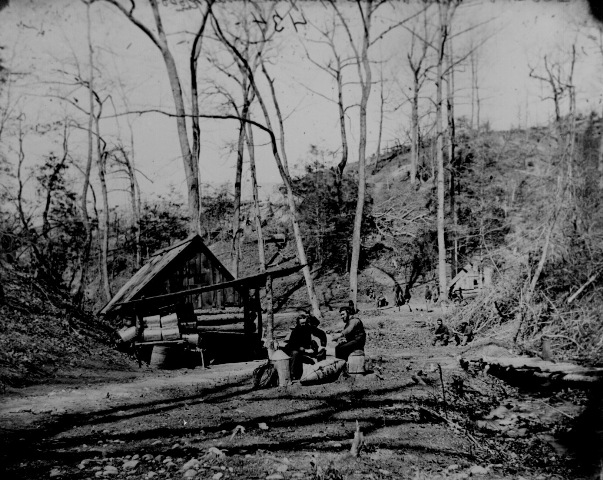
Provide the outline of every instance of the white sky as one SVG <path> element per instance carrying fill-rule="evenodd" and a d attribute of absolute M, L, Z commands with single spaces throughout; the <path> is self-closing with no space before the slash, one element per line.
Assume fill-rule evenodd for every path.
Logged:
<path fill-rule="evenodd" d="M 515 0 L 469 1 L 457 11 L 456 32 L 473 24 L 489 23 L 455 40 L 455 48 L 460 55 L 470 40 L 486 42 L 479 51 L 479 74 L 482 120 L 488 120 L 494 129 L 546 122 L 552 112 L 552 102 L 542 100 L 547 91 L 535 80 L 529 78 L 528 64 L 541 67 L 543 55 L 562 59 L 574 41 L 579 45 L 575 79 L 580 108 L 601 110 L 601 55 L 586 33 L 595 34 L 594 28 L 577 27 L 587 19 L 584 2 Z M 59 129 L 52 125 L 68 116 L 84 121 L 84 116 L 67 103 L 50 95 L 66 95 L 86 106 L 86 93 L 64 85 L 79 69 L 85 79 L 88 71 L 85 6 L 79 0 L 11 0 L 11 5 L 0 13 L 0 51 L 5 65 L 14 72 L 30 74 L 13 77 L 16 83 L 10 88 L 10 102 L 22 115 L 23 125 L 30 128 L 25 139 L 26 166 L 35 167 L 50 150 L 60 154 Z M 288 155 L 291 165 L 306 163 L 311 144 L 329 150 L 337 150 L 340 140 L 336 106 L 313 91 L 335 99 L 335 88 L 330 78 L 306 60 L 302 41 L 316 59 L 326 58 L 326 48 L 303 40 L 313 36 L 311 26 L 298 26 L 298 33 L 285 21 L 269 68 L 284 112 Z M 173 104 L 164 64 L 156 47 L 113 8 L 101 2 L 92 7 L 97 86 L 104 95 L 110 94 L 117 112 L 124 112 L 124 96 L 130 109 L 156 108 L 173 112 Z M 126 118 L 130 119 L 134 136 L 136 165 L 145 176 L 138 178 L 145 198 L 172 190 L 185 194 L 185 182 L 174 120 L 155 114 L 107 119 L 101 125 L 109 141 L 129 144 L 130 134 Z M 408 106 L 396 109 L 402 101 L 400 87 L 409 86 L 405 58 L 410 36 L 401 29 L 388 36 L 372 48 L 373 59 L 387 59 L 373 64 L 373 80 L 378 80 L 382 64 L 387 98 L 382 147 L 405 139 L 409 127 Z M 210 184 L 232 183 L 236 154 L 228 145 L 236 140 L 238 123 L 211 120 L 202 122 L 202 182 Z M 201 15 L 193 11 L 183 15 L 162 7 L 166 27 L 186 93 L 189 87 L 186 68 L 191 36 L 181 32 L 196 30 Z M 269 150 L 261 147 L 256 154 L 259 180 L 267 194 L 280 179 Z M 375 19 L 375 32 L 414 10 L 423 3 L 396 1 Z M 380 85 L 375 85 L 371 94 L 367 156 L 377 149 Z M 456 76 L 457 99 L 456 114 L 469 116 L 469 69 L 467 65 Z M 330 11 L 318 1 L 297 2 L 307 19 L 320 24 Z M 349 110 L 350 162 L 357 161 L 358 109 Z M 76 130 L 70 136 L 70 150 L 81 165 L 86 152 L 86 133 Z M 9 161 L 15 162 L 14 121 L 0 148 Z M 204 64 L 202 77 L 215 77 L 223 87 L 230 84 Z M 118 181 L 113 180 L 113 202 L 121 202 L 125 198 Z M 358 97 L 358 85 L 348 86 L 345 100 L 353 104 Z M 139 0 L 137 9 L 147 23 L 151 21 L 145 0 Z M 355 4 L 342 1 L 338 4 L 348 14 L 356 14 Z M 218 9 L 240 10 L 242 3 L 221 3 Z M 290 4 L 282 2 L 276 10 L 286 13 Z M 215 105 L 201 106 L 208 114 L 216 111 Z M 354 81 L 355 68 L 348 69 L 349 81 Z M 113 115 L 113 107 L 106 103 L 104 113 Z M 257 144 L 267 138 L 256 133 Z M 216 44 L 206 40 L 205 46 L 211 49 Z M 7 88 L 2 93 L 2 102 L 6 102 Z M 256 110 L 256 119 L 264 123 Z"/>

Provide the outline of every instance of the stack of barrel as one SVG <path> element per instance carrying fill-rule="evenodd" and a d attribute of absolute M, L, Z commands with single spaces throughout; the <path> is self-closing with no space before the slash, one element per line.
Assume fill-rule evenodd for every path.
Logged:
<path fill-rule="evenodd" d="M 197 347 L 199 342 L 199 334 L 185 334 L 180 332 L 186 330 L 184 325 L 179 325 L 179 316 L 175 313 L 162 315 L 151 315 L 143 317 L 142 322 L 143 326 L 142 337 L 143 342 L 165 342 L 183 339 L 192 346 Z M 150 365 L 161 369 L 176 368 L 180 366 L 181 361 L 182 346 L 176 347 L 173 345 L 153 345 L 150 361 Z"/>

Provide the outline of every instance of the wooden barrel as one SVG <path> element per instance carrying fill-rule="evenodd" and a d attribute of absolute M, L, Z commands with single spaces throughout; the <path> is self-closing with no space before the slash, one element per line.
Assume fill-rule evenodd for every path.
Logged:
<path fill-rule="evenodd" d="M 177 328 L 178 326 L 178 318 L 176 313 L 172 313 L 172 314 L 161 316 L 161 328 L 165 329 L 168 328 Z"/>
<path fill-rule="evenodd" d="M 170 368 L 172 363 L 171 358 L 173 349 L 169 346 L 165 346 L 155 345 L 153 348 L 150 361 L 150 365 L 157 368 L 161 369 L 165 369 Z"/>
<path fill-rule="evenodd" d="M 180 333 L 178 328 L 177 326 L 173 328 L 162 328 L 161 331 L 162 340 L 166 341 L 171 340 L 175 340 L 180 339 Z"/>
<path fill-rule="evenodd" d="M 145 329 L 143 332 L 143 341 L 147 342 L 154 341 L 161 341 L 162 337 L 162 333 L 160 329 Z"/>
<path fill-rule="evenodd" d="M 118 332 L 122 341 L 127 342 L 133 340 L 136 336 L 137 331 L 136 327 L 132 326 L 134 327 L 124 328 L 122 329 Z"/>
<path fill-rule="evenodd" d="M 364 351 L 360 350 L 356 350 L 349 355 L 348 362 L 348 373 L 353 374 L 360 374 L 364 373 L 365 356 Z"/>
<path fill-rule="evenodd" d="M 151 329 L 159 329 L 160 327 L 160 315 L 151 315 L 153 316 L 149 316 L 143 317 L 143 324 L 146 328 Z"/>

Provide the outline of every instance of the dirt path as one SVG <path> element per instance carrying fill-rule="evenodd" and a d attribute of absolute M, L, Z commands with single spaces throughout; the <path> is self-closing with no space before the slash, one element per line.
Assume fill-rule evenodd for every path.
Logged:
<path fill-rule="evenodd" d="M 451 385 L 465 374 L 458 368 L 459 349 L 455 346 L 432 348 L 429 329 L 436 313 L 412 312 L 405 307 L 400 313 L 392 309 L 361 314 L 368 334 L 367 354 L 374 359 L 375 374 L 343 378 L 332 384 L 310 387 L 294 386 L 257 391 L 251 389 L 250 375 L 257 363 L 213 366 L 210 370 L 145 371 L 121 381 L 96 384 L 76 383 L 70 386 L 45 386 L 28 389 L 3 397 L 0 410 L 2 464 L 9 478 L 88 478 L 109 477 L 135 479 L 208 478 L 215 480 L 241 478 L 293 479 L 464 478 L 471 476 L 494 478 L 579 478 L 565 469 L 565 461 L 546 438 L 544 429 L 534 435 L 510 436 L 475 427 L 477 418 L 488 414 L 497 406 L 496 395 L 506 404 L 502 422 L 515 412 L 515 421 L 533 408 L 528 400 L 509 396 L 509 387 L 494 387 L 485 379 L 465 379 L 484 391 L 480 396 L 455 396 Z M 578 409 L 568 402 L 542 410 L 551 426 L 561 418 L 578 414 Z M 367 440 L 359 458 L 351 457 L 348 450 L 357 424 Z M 327 315 L 324 327 L 340 327 L 334 311 Z M 438 364 L 447 389 L 442 391 Z M 448 395 L 444 404 L 442 392 Z M 515 428 L 504 432 L 520 432 Z"/>

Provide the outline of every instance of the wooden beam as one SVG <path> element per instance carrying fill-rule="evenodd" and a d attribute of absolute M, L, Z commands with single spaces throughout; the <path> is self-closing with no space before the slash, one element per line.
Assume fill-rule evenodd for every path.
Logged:
<path fill-rule="evenodd" d="M 203 286 L 176 292 L 117 303 L 115 306 L 136 305 L 147 302 L 152 302 L 175 299 L 188 296 L 194 294 L 213 291 L 228 288 L 244 287 L 248 288 L 253 287 L 258 288 L 264 285 L 268 274 L 273 278 L 278 278 L 287 276 L 300 270 L 305 266 L 301 265 L 295 265 L 297 266 L 264 272 L 259 274 L 217 284 Z"/>

